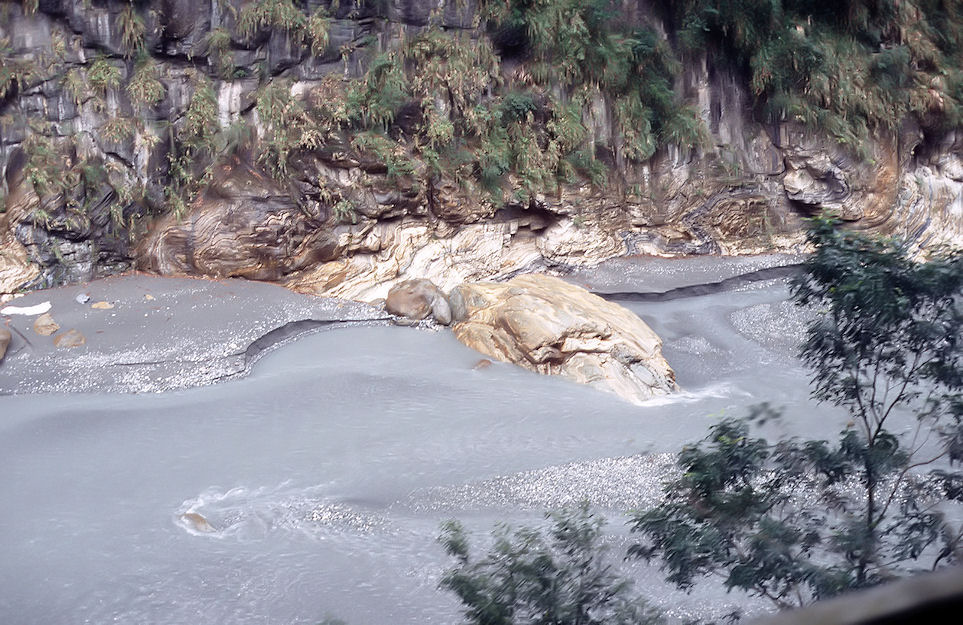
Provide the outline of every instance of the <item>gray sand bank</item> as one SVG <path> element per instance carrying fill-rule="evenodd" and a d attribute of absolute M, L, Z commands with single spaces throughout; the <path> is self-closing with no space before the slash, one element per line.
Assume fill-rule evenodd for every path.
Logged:
<path fill-rule="evenodd" d="M 33 328 L 38 316 L 0 314 L 0 323 L 11 330 L 12 340 L 5 359 L 0 364 L 0 394 L 47 392 L 154 392 L 202 385 L 243 374 L 263 350 L 304 331 L 333 324 L 376 323 L 385 318 L 383 311 L 355 302 L 297 294 L 274 284 L 231 279 L 219 281 L 183 278 L 166 278 L 136 274 L 29 293 L 2 306 L 26 307 L 51 302 L 49 314 L 60 329 L 51 335 L 41 335 Z M 79 332 L 85 342 L 72 348 L 63 346 L 69 331 Z"/>

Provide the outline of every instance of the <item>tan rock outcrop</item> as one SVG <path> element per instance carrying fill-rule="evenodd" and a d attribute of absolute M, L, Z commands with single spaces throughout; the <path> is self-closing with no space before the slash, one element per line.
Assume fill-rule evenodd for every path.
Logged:
<path fill-rule="evenodd" d="M 324 220 L 319 216 L 313 217 L 300 207 L 285 190 L 267 176 L 240 162 L 235 161 L 218 168 L 210 185 L 191 207 L 189 213 L 181 219 L 170 214 L 153 227 L 151 233 L 138 247 L 138 268 L 166 275 L 198 274 L 219 277 L 241 277 L 260 280 L 278 280 L 290 272 L 312 264 L 337 258 L 340 252 L 331 233 L 319 227 Z"/>
<path fill-rule="evenodd" d="M 12 338 L 12 334 L 7 328 L 0 326 L 0 362 L 2 362 Z"/>
<path fill-rule="evenodd" d="M 10 227 L 9 214 L 0 215 L 0 294 L 16 292 L 19 288 L 35 279 L 40 273 L 39 267 L 29 261 L 27 250 L 15 237 Z"/>
<path fill-rule="evenodd" d="M 460 341 L 492 358 L 517 364 L 538 373 L 559 375 L 617 395 L 636 404 L 656 396 L 665 395 L 678 390 L 673 371 L 661 353 L 661 339 L 637 316 L 628 310 L 557 278 L 543 275 L 523 275 L 502 283 L 484 282 L 459 285 L 449 295 L 454 320 L 453 331 Z"/>
<path fill-rule="evenodd" d="M 393 285 L 408 279 L 426 279 L 447 291 L 462 283 L 506 277 L 520 271 L 533 271 L 557 264 L 578 266 L 597 263 L 609 258 L 627 253 L 627 247 L 618 237 L 603 229 L 576 227 L 571 220 L 561 221 L 546 227 L 530 223 L 532 217 L 524 210 L 519 215 L 503 221 L 462 225 L 444 235 L 421 220 L 412 219 L 395 222 L 380 222 L 369 227 L 340 231 L 338 244 L 349 251 L 349 255 L 336 261 L 321 263 L 312 268 L 291 274 L 285 285 L 299 292 L 367 301 L 385 298 Z"/>

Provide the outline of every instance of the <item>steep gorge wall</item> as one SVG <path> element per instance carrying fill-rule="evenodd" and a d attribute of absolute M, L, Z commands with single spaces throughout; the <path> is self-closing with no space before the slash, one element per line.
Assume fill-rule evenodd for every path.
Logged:
<path fill-rule="evenodd" d="M 283 282 L 298 290 L 368 299 L 383 297 L 393 282 L 428 276 L 446 289 L 468 279 L 496 278 L 552 266 L 578 265 L 626 254 L 744 253 L 797 248 L 804 217 L 829 207 L 858 227 L 913 237 L 923 243 L 963 241 L 963 135 L 956 131 L 924 132 L 910 120 L 893 132 L 877 132 L 861 157 L 830 137 L 795 122 L 761 124 L 743 76 L 715 53 L 687 53 L 673 80 L 678 105 L 694 112 L 707 136 L 689 148 L 665 142 L 644 158 L 629 158 L 629 140 L 612 97 L 598 88 L 580 90 L 576 139 L 565 146 L 562 111 L 575 100 L 564 88 L 535 84 L 532 61 L 502 40 L 493 48 L 477 2 L 466 0 L 309 1 L 233 0 L 143 2 L 45 0 L 0 3 L 0 37 L 5 87 L 0 93 L 0 172 L 3 176 L 0 221 L 0 292 L 83 280 L 135 267 L 164 274 L 235 276 Z M 494 190 L 483 185 L 487 144 L 459 126 L 476 110 L 457 107 L 493 99 L 499 102 L 497 125 L 513 124 L 508 141 L 532 140 L 531 152 L 508 146 L 512 162 L 498 170 Z M 645 1 L 622 1 L 620 19 L 669 38 L 663 16 Z M 397 78 L 429 90 L 421 101 L 397 97 L 384 120 L 372 121 L 377 101 Z M 450 123 L 454 138 L 442 152 L 426 132 L 446 133 Z M 551 169 L 552 180 L 532 182 L 530 172 Z M 507 122 L 512 105 L 522 112 Z M 364 117 L 348 109 L 365 106 Z"/>

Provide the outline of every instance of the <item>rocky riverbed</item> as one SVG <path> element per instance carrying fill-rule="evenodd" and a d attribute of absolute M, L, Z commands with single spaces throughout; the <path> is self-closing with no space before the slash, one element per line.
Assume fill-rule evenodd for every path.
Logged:
<path fill-rule="evenodd" d="M 51 392 L 158 392 L 207 384 L 245 374 L 264 351 L 303 332 L 330 326 L 385 323 L 389 316 L 374 307 L 355 302 L 297 294 L 276 285 L 238 279 L 222 280 L 163 278 L 146 275 L 124 275 L 82 284 L 34 292 L 0 306 L 0 318 L 12 336 L 0 369 L 0 394 Z M 39 306 L 48 311 L 43 314 L 56 326 L 37 327 L 40 314 L 21 314 L 17 311 Z"/>

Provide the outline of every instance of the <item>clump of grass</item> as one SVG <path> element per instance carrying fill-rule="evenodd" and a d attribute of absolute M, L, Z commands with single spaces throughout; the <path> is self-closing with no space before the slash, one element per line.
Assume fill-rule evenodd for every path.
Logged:
<path fill-rule="evenodd" d="M 172 137 L 172 147 L 168 155 L 169 167 L 169 182 L 164 190 L 172 211 L 180 218 L 186 213 L 188 204 L 193 200 L 203 183 L 209 179 L 217 152 L 217 145 L 220 128 L 217 116 L 217 100 L 210 82 L 203 77 L 195 76 L 193 93 L 189 105 L 179 128 L 171 127 Z"/>
<path fill-rule="evenodd" d="M 708 133 L 695 111 L 682 105 L 673 89 L 673 83 L 682 66 L 670 47 L 658 33 L 647 27 L 628 29 L 621 22 L 618 7 L 610 0 L 511 0 L 504 2 L 490 0 L 484 3 L 485 13 L 493 30 L 518 32 L 529 59 L 526 65 L 529 79 L 536 85 L 548 89 L 558 86 L 566 88 L 575 99 L 587 103 L 589 94 L 596 89 L 613 101 L 617 124 L 624 138 L 624 156 L 634 160 L 647 160 L 661 145 L 674 144 L 686 147 L 700 147 L 706 144 Z"/>
<path fill-rule="evenodd" d="M 143 106 L 152 107 L 165 98 L 166 90 L 159 77 L 159 70 L 157 66 L 149 56 L 145 54 L 138 58 L 133 74 L 126 88 L 129 97 L 132 103 Z"/>
<path fill-rule="evenodd" d="M 263 129 L 262 145 L 259 161 L 267 167 L 275 177 L 281 179 L 289 175 L 288 165 L 290 157 L 295 151 L 315 149 L 320 146 L 324 136 L 308 116 L 302 103 L 292 97 L 289 84 L 285 82 L 272 82 L 261 89 L 257 99 L 256 110 Z"/>
<path fill-rule="evenodd" d="M 350 200 L 342 199 L 332 205 L 332 214 L 339 223 L 345 223 L 358 224 L 358 219 L 357 210 L 354 204 Z"/>
<path fill-rule="evenodd" d="M 14 88 L 21 88 L 31 81 L 40 70 L 29 60 L 17 58 L 14 53 L 8 38 L 0 38 L 0 99 L 5 98 Z"/>
<path fill-rule="evenodd" d="M 121 78 L 121 70 L 110 62 L 106 57 L 101 56 L 94 60 L 87 71 L 87 81 L 91 88 L 98 97 L 102 99 L 106 98 L 108 90 L 115 90 L 119 87 Z"/>
<path fill-rule="evenodd" d="M 117 143 L 122 143 L 134 137 L 136 130 L 134 120 L 121 116 L 115 116 L 107 120 L 100 129 L 101 136 L 109 141 Z"/>
<path fill-rule="evenodd" d="M 133 1 L 130 1 L 120 13 L 118 18 L 121 34 L 121 42 L 125 52 L 125 56 L 128 58 L 144 53 L 145 35 L 146 28 L 143 20 L 135 10 Z"/>
<path fill-rule="evenodd" d="M 51 133 L 53 129 L 41 127 L 37 124 L 30 124 L 30 129 L 21 146 L 27 158 L 24 171 L 27 178 L 39 196 L 59 192 L 62 188 L 63 178 L 63 156 L 57 148 Z"/>
<path fill-rule="evenodd" d="M 225 28 L 216 28 L 211 30 L 207 37 L 207 49 L 206 54 L 217 75 L 221 78 L 227 80 L 232 80 L 235 76 L 237 70 L 231 49 L 232 41 L 230 33 Z"/>
<path fill-rule="evenodd" d="M 399 108 L 408 98 L 408 81 L 403 69 L 402 62 L 395 53 L 383 53 L 373 59 L 363 79 L 347 91 L 346 95 L 350 109 L 355 111 L 353 118 L 359 120 L 366 126 L 378 126 L 385 130 L 391 125 Z"/>
<path fill-rule="evenodd" d="M 285 31 L 297 45 L 307 44 L 312 54 L 319 55 L 325 51 L 329 42 L 330 19 L 324 8 L 318 8 L 312 15 L 307 16 L 290 0 L 255 0 L 241 8 L 237 21 L 239 33 L 242 37 L 249 40 L 259 33 L 269 29 Z"/>
<path fill-rule="evenodd" d="M 377 160 L 385 165 L 387 179 L 394 182 L 403 177 L 409 176 L 414 173 L 414 164 L 404 149 L 398 143 L 375 131 L 366 131 L 355 134 L 351 141 L 352 147 L 363 153 L 371 153 Z"/>
<path fill-rule="evenodd" d="M 89 88 L 84 70 L 80 67 L 73 67 L 64 73 L 62 80 L 64 91 L 75 105 L 78 106 L 89 96 Z"/>

